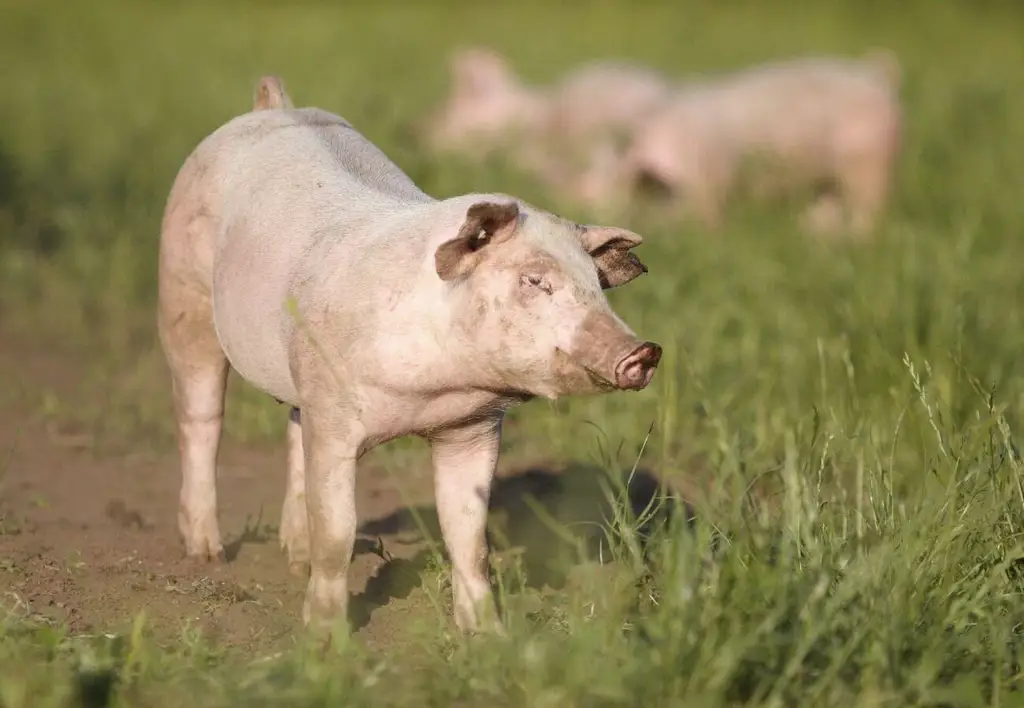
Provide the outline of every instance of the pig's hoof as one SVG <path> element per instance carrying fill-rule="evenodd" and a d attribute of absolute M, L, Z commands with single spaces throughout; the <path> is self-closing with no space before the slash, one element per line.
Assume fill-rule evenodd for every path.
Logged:
<path fill-rule="evenodd" d="M 184 547 L 184 555 L 187 560 L 199 563 L 221 563 L 226 561 L 225 553 L 222 545 L 217 537 L 203 536 L 190 539 L 182 534 L 182 540 Z"/>
<path fill-rule="evenodd" d="M 493 619 L 470 625 L 457 625 L 461 633 L 466 636 L 487 636 L 508 637 L 507 631 L 503 623 L 497 619 Z"/>
<path fill-rule="evenodd" d="M 215 517 L 206 517 L 201 521 L 189 523 L 190 516 L 183 511 L 179 513 L 179 522 L 178 526 L 179 538 L 183 545 L 185 557 L 198 562 L 225 562 L 225 556 L 217 523 Z"/>
<path fill-rule="evenodd" d="M 207 549 L 198 552 L 194 552 L 186 550 L 185 555 L 185 561 L 198 565 L 207 564 L 220 564 L 226 562 L 226 556 L 222 547 L 214 550 Z"/>
<path fill-rule="evenodd" d="M 482 601 L 474 611 L 472 607 L 457 608 L 455 614 L 456 627 L 465 635 L 481 635 L 488 634 L 500 636 L 507 636 L 506 628 L 498 616 L 497 609 L 492 602 Z"/>

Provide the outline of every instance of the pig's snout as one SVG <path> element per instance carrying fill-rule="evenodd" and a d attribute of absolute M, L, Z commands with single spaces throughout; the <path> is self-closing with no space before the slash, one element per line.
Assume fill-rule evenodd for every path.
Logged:
<path fill-rule="evenodd" d="M 585 318 L 574 339 L 573 346 L 564 352 L 569 371 L 582 369 L 587 373 L 589 384 L 583 387 L 588 390 L 596 389 L 643 390 L 650 382 L 661 359 L 662 349 L 657 343 L 639 340 L 619 319 L 606 312 L 593 312 Z"/>
<path fill-rule="evenodd" d="M 643 390 L 651 381 L 662 356 L 662 349 L 658 344 L 651 342 L 644 342 L 624 356 L 616 363 L 614 371 L 614 380 L 617 387 L 626 390 Z"/>

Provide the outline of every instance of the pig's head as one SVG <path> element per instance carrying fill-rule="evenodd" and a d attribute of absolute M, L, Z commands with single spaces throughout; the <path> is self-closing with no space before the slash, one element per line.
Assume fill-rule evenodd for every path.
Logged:
<path fill-rule="evenodd" d="M 432 148 L 440 150 L 473 149 L 492 146 L 507 138 L 509 134 L 535 121 L 540 102 L 536 94 L 522 84 L 501 55 L 487 48 L 474 47 L 458 51 L 451 58 L 449 68 L 451 88 L 447 101 L 424 121 L 421 128 Z"/>
<path fill-rule="evenodd" d="M 460 230 L 438 247 L 433 257 L 437 275 L 448 284 L 453 330 L 472 355 L 469 363 L 481 385 L 551 398 L 618 389 L 642 390 L 650 383 L 661 356 L 661 346 L 638 338 L 610 307 L 603 290 L 625 284 L 648 270 L 630 250 L 643 241 L 636 233 L 614 227 L 578 225 L 542 211 L 530 209 L 510 198 L 485 197 L 468 207 Z"/>

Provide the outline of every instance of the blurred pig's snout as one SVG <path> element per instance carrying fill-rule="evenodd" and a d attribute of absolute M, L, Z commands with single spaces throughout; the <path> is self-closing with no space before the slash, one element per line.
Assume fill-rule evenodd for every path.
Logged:
<path fill-rule="evenodd" d="M 618 388 L 629 390 L 643 390 L 650 382 L 661 359 L 662 349 L 658 344 L 651 342 L 644 342 L 619 360 L 615 367 L 615 382 Z"/>

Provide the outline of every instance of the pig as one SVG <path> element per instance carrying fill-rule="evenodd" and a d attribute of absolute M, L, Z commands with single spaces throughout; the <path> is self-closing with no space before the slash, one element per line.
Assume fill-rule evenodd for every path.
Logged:
<path fill-rule="evenodd" d="M 708 77 L 683 82 L 634 130 L 624 154 L 602 151 L 574 187 L 577 200 L 594 207 L 622 206 L 632 187 L 645 178 L 670 190 L 677 204 L 685 204 L 705 227 L 714 229 L 720 226 L 724 204 L 746 165 L 756 197 L 776 196 L 800 186 L 818 187 L 823 192 L 802 217 L 804 226 L 819 233 L 834 233 L 842 227 L 861 237 L 871 232 L 886 205 L 901 140 L 902 115 L 899 98 L 900 70 L 897 58 L 888 50 L 875 50 L 855 59 L 809 57 L 773 62 L 718 77 Z"/>
<path fill-rule="evenodd" d="M 477 158 L 494 151 L 511 151 L 520 167 L 541 178 L 551 187 L 567 187 L 575 177 L 579 166 L 589 160 L 589 155 L 622 132 L 627 132 L 666 96 L 671 85 L 667 78 L 653 70 L 625 60 L 610 59 L 588 62 L 574 69 L 553 85 L 545 87 L 530 86 L 523 83 L 500 54 L 489 48 L 471 47 L 454 52 L 449 67 L 452 83 L 451 96 L 421 126 L 425 144 L 435 151 L 462 151 Z"/>
<path fill-rule="evenodd" d="M 432 150 L 442 152 L 462 152 L 480 158 L 494 151 L 509 148 L 517 137 L 535 133 L 544 121 L 548 98 L 543 89 L 525 85 L 510 67 L 505 58 L 493 49 L 473 46 L 455 51 L 449 59 L 450 93 L 445 103 L 429 115 L 419 126 L 424 144 Z"/>
<path fill-rule="evenodd" d="M 556 86 L 549 100 L 544 126 L 554 140 L 574 140 L 582 137 L 587 138 L 604 133 L 628 130 L 642 120 L 669 94 L 672 84 L 667 78 L 658 72 L 630 61 L 607 59 L 586 63 L 568 73 Z"/>
<path fill-rule="evenodd" d="M 629 61 L 607 59 L 587 63 L 569 72 L 552 91 L 540 128 L 539 143 L 547 162 L 534 161 L 542 166 L 537 170 L 550 186 L 566 192 L 578 178 L 579 172 L 597 156 L 614 149 L 626 136 L 630 135 L 670 93 L 673 84 L 659 72 Z"/>
<path fill-rule="evenodd" d="M 206 137 L 185 160 L 173 183 L 162 220 L 158 272 L 158 332 L 171 375 L 182 475 L 178 524 L 188 558 L 222 560 L 215 474 L 229 367 L 262 392 L 291 407 L 287 427 L 287 479 L 279 539 L 293 569 L 310 573 L 301 616 L 306 627 L 323 628 L 346 618 L 348 568 L 356 534 L 355 475 L 357 460 L 375 446 L 401 436 L 416 435 L 431 443 L 439 524 L 452 562 L 454 619 L 462 631 L 501 629 L 486 575 L 485 522 L 505 411 L 526 400 L 646 388 L 661 359 L 661 346 L 639 338 L 612 310 L 603 290 L 624 285 L 648 270 L 631 250 L 642 243 L 640 235 L 618 227 L 578 224 L 501 193 L 471 193 L 440 200 L 428 195 L 345 119 L 316 107 L 294 108 L 279 79 L 263 77 L 252 111 L 235 117 Z"/>

